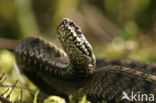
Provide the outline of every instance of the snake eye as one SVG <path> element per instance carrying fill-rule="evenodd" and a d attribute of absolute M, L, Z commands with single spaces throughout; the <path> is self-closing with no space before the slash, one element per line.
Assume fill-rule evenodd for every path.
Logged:
<path fill-rule="evenodd" d="M 81 28 L 80 30 L 79 28 L 74 31 L 79 35 L 82 34 Z"/>

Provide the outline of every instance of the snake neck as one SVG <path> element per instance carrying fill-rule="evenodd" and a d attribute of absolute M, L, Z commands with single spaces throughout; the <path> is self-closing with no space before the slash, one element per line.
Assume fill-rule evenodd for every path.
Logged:
<path fill-rule="evenodd" d="M 78 51 L 75 47 L 70 46 L 70 48 L 63 44 L 62 43 L 63 47 L 63 48 L 67 56 L 65 57 L 63 57 L 59 58 L 59 62 L 55 63 L 56 65 L 54 65 L 60 69 L 57 69 L 57 73 L 54 74 L 59 75 L 56 77 L 61 79 L 68 80 L 72 80 L 77 81 L 77 80 L 79 81 L 86 80 L 93 72 L 95 68 L 95 64 L 96 60 L 94 56 L 94 55 L 89 56 L 91 57 L 84 56 L 84 54 L 83 53 Z M 61 65 L 63 66 L 57 65 L 57 64 L 61 64 L 66 61 L 66 65 Z"/>
<path fill-rule="evenodd" d="M 83 55 L 79 53 L 74 50 L 73 49 L 71 54 L 69 53 L 67 54 L 70 61 L 70 62 L 67 68 L 68 70 L 70 67 L 70 71 L 72 71 L 73 77 L 79 80 L 84 80 L 85 78 L 87 79 L 93 72 L 95 68 L 95 61 L 94 56 L 91 58 L 85 57 L 87 56 L 81 56 Z"/>

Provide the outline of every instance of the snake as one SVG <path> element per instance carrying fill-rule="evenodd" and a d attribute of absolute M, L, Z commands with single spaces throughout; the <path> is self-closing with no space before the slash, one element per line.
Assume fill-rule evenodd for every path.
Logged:
<path fill-rule="evenodd" d="M 16 63 L 21 72 L 29 79 L 43 92 L 48 95 L 54 95 L 62 97 L 68 100 L 68 95 L 74 95 L 78 90 L 82 89 L 80 96 L 86 95 L 88 100 L 93 103 L 102 102 L 104 99 L 108 103 L 127 103 L 132 101 L 124 99 L 125 100 L 120 99 L 123 97 L 123 90 L 129 97 L 132 91 L 139 93 L 147 94 L 147 95 L 151 94 L 156 95 L 156 63 L 149 63 L 126 59 L 100 59 L 95 57 L 93 51 L 92 47 L 85 37 L 82 30 L 78 25 L 68 18 L 64 18 L 59 24 L 57 28 L 57 35 L 60 42 L 62 46 L 63 50 L 52 43 L 38 36 L 31 36 L 24 39 L 18 46 L 15 52 Z"/>

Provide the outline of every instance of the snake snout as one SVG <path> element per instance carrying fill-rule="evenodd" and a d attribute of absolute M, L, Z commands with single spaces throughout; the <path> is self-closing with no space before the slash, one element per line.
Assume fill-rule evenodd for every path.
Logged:
<path fill-rule="evenodd" d="M 57 26 L 65 25 L 69 22 L 67 21 L 71 21 L 69 19 L 65 18 L 60 22 L 61 23 Z"/>

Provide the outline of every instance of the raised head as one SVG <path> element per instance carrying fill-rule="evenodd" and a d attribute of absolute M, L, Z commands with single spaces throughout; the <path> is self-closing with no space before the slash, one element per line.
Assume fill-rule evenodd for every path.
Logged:
<path fill-rule="evenodd" d="M 73 64 L 77 65 L 81 65 L 81 66 L 83 65 L 88 68 L 95 68 L 95 59 L 92 48 L 88 41 L 86 39 L 80 27 L 75 24 L 72 20 L 65 18 L 64 18 L 58 26 L 57 29 L 58 37 L 61 42 L 61 43 L 71 62 L 73 61 Z"/>

